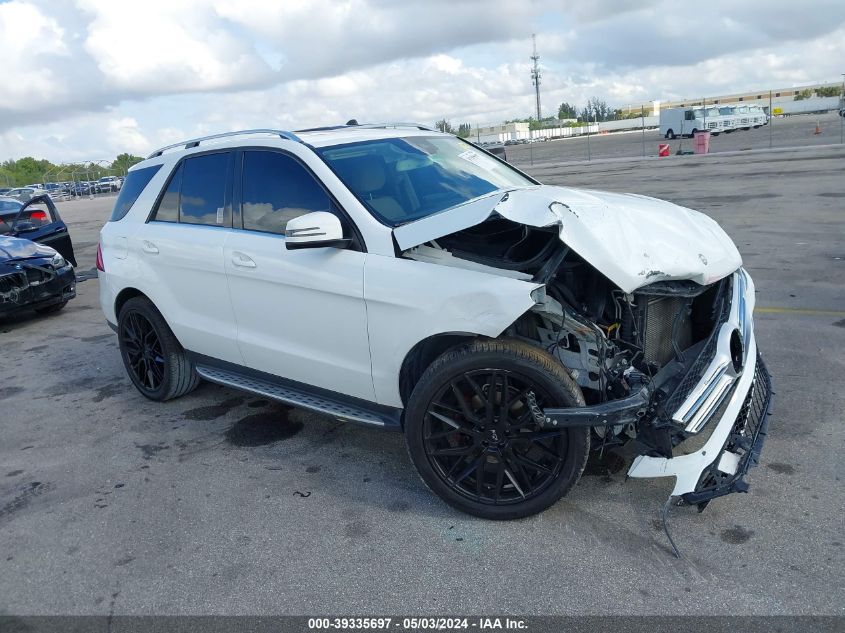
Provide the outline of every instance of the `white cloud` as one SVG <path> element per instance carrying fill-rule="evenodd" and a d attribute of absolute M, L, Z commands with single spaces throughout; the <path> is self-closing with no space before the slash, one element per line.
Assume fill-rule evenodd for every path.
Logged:
<path fill-rule="evenodd" d="M 261 57 L 256 54 L 248 42 L 239 40 L 223 20 L 204 3 L 196 1 L 148 0 L 141 2 L 115 2 L 111 0 L 82 0 L 79 5 L 93 17 L 87 27 L 85 50 L 93 59 L 108 84 L 116 88 L 139 93 L 159 94 L 169 92 L 176 88 L 180 91 L 228 89 L 253 83 L 269 76 L 270 70 Z"/>
<path fill-rule="evenodd" d="M 594 94 L 615 106 L 655 99 L 686 98 L 745 89 L 780 87 L 839 79 L 845 54 L 845 7 L 840 0 L 817 0 L 799 5 L 792 0 L 771 0 L 763 12 L 753 5 L 717 0 L 704 4 L 709 20 L 689 20 L 688 5 L 667 0 L 599 1 L 562 12 L 553 0 L 436 0 L 397 3 L 390 0 L 238 0 L 148 0 L 144 2 L 14 0 L 0 4 L 0 57 L 4 62 L 4 91 L 0 92 L 0 158 L 34 155 L 63 161 L 107 157 L 127 150 L 141 154 L 180 138 L 239 128 L 272 126 L 290 128 L 339 123 L 354 117 L 361 121 L 405 120 L 489 123 L 533 113 L 534 102 L 529 73 L 530 32 L 537 31 L 543 74 L 543 113 L 554 113 L 562 100 L 579 105 Z"/>
<path fill-rule="evenodd" d="M 37 107 L 46 100 L 60 98 L 64 88 L 50 65 L 56 56 L 66 56 L 68 52 L 64 40 L 64 32 L 55 19 L 48 17 L 36 6 L 30 3 L 14 0 L 0 5 L 0 58 L 3 62 L 3 88 L 0 92 L 0 113 L 3 109 L 16 110 L 26 107 Z"/>

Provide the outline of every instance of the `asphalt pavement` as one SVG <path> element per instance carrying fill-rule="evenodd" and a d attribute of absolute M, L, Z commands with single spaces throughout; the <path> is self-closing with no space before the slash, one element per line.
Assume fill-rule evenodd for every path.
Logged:
<path fill-rule="evenodd" d="M 750 473 L 751 492 L 717 499 L 701 515 L 693 508 L 673 508 L 669 523 L 683 557 L 676 560 L 661 529 L 659 510 L 673 486 L 670 480 L 625 480 L 628 455 L 591 460 L 584 478 L 566 498 L 539 516 L 514 522 L 490 522 L 459 514 L 424 488 L 407 456 L 402 436 L 331 420 L 208 383 L 181 399 L 162 404 L 144 400 L 124 374 L 114 336 L 100 312 L 94 262 L 98 232 L 114 199 L 69 201 L 59 205 L 78 249 L 79 296 L 57 315 L 0 320 L 0 614 L 363 614 L 392 613 L 605 614 L 843 614 L 843 448 L 845 433 L 845 145 L 778 152 L 556 165 L 559 155 L 525 168 L 544 182 L 655 195 L 709 213 L 733 236 L 758 287 L 757 338 L 774 378 L 777 395 L 761 465 Z"/>

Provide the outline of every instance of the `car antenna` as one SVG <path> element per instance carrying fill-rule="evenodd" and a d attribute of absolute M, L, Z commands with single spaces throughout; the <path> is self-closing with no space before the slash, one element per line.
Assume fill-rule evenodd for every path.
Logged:
<path fill-rule="evenodd" d="M 661 512 L 662 527 L 672 547 L 674 553 L 678 560 L 682 558 L 678 549 L 672 537 L 669 529 L 668 516 L 669 508 L 672 503 L 673 497 L 671 493 L 666 502 L 663 506 Z"/>
<path fill-rule="evenodd" d="M 347 126 L 358 126 L 359 124 L 357 120 L 353 118 L 346 122 L 348 123 L 344 124 Z"/>

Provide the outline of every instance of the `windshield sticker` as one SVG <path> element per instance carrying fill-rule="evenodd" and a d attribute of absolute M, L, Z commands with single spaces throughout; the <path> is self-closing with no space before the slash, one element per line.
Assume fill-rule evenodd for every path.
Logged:
<path fill-rule="evenodd" d="M 461 158 L 478 166 L 486 169 L 490 169 L 490 161 L 483 155 L 472 150 L 468 150 L 458 155 Z"/>

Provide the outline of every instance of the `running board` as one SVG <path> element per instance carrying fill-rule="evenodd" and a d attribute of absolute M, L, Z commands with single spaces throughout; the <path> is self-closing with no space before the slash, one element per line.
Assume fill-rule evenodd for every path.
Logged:
<path fill-rule="evenodd" d="M 304 391 L 291 386 L 280 385 L 270 381 L 221 368 L 197 365 L 196 370 L 201 377 L 211 382 L 260 395 L 280 402 L 345 420 L 368 425 L 389 428 L 400 428 L 398 413 L 374 411 L 352 403 L 342 402 L 337 399 Z"/>

